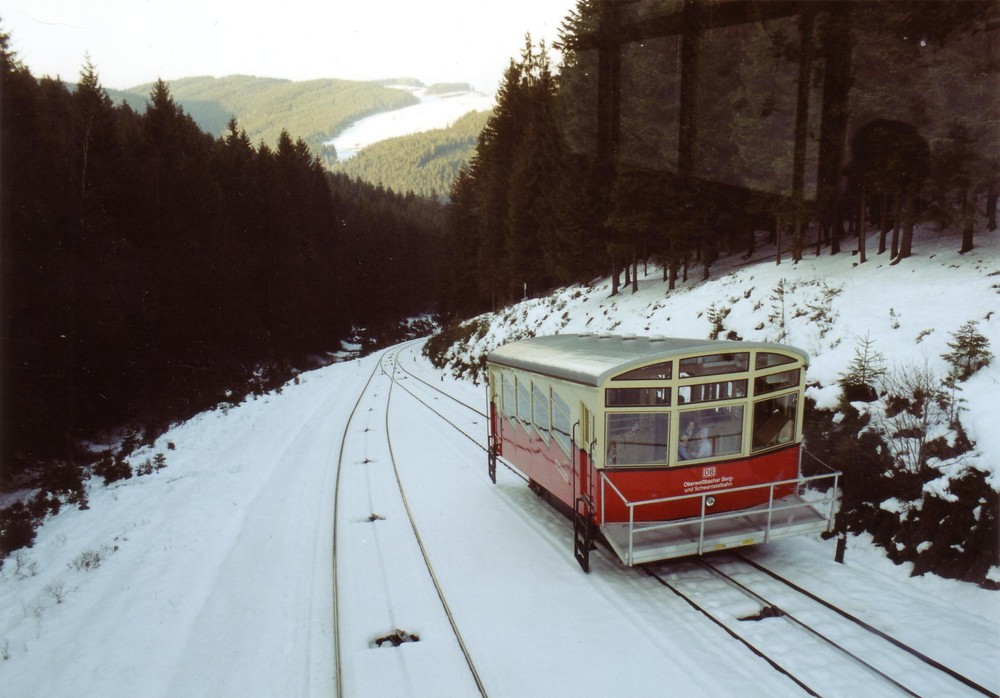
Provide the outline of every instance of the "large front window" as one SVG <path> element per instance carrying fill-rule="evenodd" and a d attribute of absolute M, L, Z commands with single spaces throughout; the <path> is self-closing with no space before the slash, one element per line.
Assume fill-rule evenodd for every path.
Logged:
<path fill-rule="evenodd" d="M 649 413 L 611 413 L 607 415 L 607 440 L 606 465 L 666 465 L 667 455 L 669 436 L 669 413 L 659 412 Z"/>

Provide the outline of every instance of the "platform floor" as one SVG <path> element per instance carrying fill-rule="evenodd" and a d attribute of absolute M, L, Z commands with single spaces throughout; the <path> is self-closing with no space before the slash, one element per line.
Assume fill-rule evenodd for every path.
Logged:
<path fill-rule="evenodd" d="M 793 494 L 774 501 L 769 530 L 767 504 L 750 509 L 705 516 L 704 535 L 700 542 L 701 517 L 681 521 L 636 523 L 633 530 L 631 555 L 629 548 L 629 523 L 612 523 L 599 526 L 601 533 L 625 564 L 632 565 L 762 543 L 784 537 L 826 531 L 830 523 L 825 512 L 829 510 L 829 502 L 807 502 L 798 495 Z"/>

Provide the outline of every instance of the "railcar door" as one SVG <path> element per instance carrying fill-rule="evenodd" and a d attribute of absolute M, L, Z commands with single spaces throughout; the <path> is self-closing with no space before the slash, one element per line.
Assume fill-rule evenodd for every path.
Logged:
<path fill-rule="evenodd" d="M 592 439 L 592 417 L 586 405 L 581 402 L 579 428 L 575 430 L 577 438 L 572 442 L 574 517 L 574 555 L 583 570 L 589 573 L 589 552 L 594 546 L 595 508 L 592 458 L 593 450 L 590 446 Z"/>

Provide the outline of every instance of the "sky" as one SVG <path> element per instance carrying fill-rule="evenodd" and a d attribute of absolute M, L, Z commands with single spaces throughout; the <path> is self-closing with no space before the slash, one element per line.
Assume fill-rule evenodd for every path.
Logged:
<path fill-rule="evenodd" d="M 47 75 L 75 82 L 88 54 L 105 88 L 122 89 L 162 79 L 168 81 L 191 76 L 244 74 L 298 80 L 329 78 L 369 80 L 396 77 L 414 77 L 428 84 L 439 82 L 467 82 L 479 91 L 494 92 L 509 61 L 520 53 L 526 34 L 551 44 L 562 21 L 575 5 L 575 0 L 451 0 L 326 1 L 286 0 L 280 3 L 251 0 L 6 0 L 0 12 L 0 25 L 10 36 L 16 54 L 36 77 Z"/>

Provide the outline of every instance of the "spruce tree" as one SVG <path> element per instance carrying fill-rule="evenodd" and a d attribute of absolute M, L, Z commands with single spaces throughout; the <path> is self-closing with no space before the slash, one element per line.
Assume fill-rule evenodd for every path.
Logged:
<path fill-rule="evenodd" d="M 966 380 L 979 370 L 989 364 L 994 355 L 989 350 L 989 340 L 979 332 L 975 321 L 968 321 L 959 328 L 953 335 L 953 341 L 947 343 L 952 350 L 941 355 L 952 367 L 951 376 L 960 381 Z"/>

